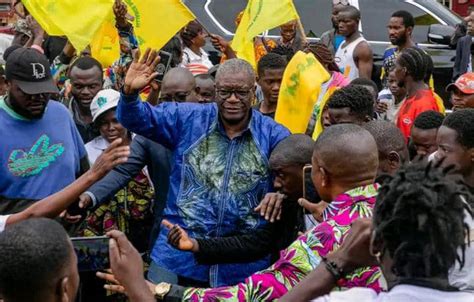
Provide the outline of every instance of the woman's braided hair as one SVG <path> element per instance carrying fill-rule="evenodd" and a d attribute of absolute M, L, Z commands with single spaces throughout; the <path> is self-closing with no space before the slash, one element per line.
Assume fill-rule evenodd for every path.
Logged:
<path fill-rule="evenodd" d="M 375 241 L 383 243 L 384 252 L 388 252 L 393 261 L 392 272 L 399 277 L 446 277 L 450 269 L 457 260 L 462 268 L 464 264 L 464 256 L 466 245 L 466 238 L 469 238 L 469 228 L 464 219 L 464 215 L 472 215 L 472 196 L 467 189 L 460 176 L 448 175 L 452 168 L 440 169 L 439 164 L 417 162 L 403 167 L 380 189 L 374 211 Z M 459 248 L 462 252 L 458 253 Z"/>
<path fill-rule="evenodd" d="M 432 61 L 431 57 L 427 54 L 421 49 L 416 47 L 411 47 L 403 50 L 398 57 L 398 61 L 401 66 L 406 68 L 408 72 L 413 78 L 416 81 L 423 81 L 427 75 L 427 74 L 431 72 Z"/>

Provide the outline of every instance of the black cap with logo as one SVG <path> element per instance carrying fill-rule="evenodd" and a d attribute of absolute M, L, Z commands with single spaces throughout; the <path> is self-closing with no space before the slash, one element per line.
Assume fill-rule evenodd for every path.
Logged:
<path fill-rule="evenodd" d="M 8 55 L 5 67 L 5 75 L 7 80 L 15 80 L 19 87 L 25 94 L 58 93 L 59 92 L 53 81 L 48 60 L 43 54 L 34 49 L 28 48 L 18 48 Z"/>

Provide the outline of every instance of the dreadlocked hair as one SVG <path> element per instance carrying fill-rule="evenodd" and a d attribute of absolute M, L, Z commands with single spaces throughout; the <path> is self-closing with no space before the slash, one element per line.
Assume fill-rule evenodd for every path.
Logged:
<path fill-rule="evenodd" d="M 432 61 L 429 55 L 428 55 L 422 50 L 416 47 L 411 47 L 403 50 L 400 54 L 398 58 L 398 62 L 401 66 L 407 68 L 408 74 L 412 76 L 415 81 L 423 81 L 429 72 L 430 64 Z"/>
<path fill-rule="evenodd" d="M 311 44 L 308 46 L 308 50 L 315 55 L 315 56 L 322 65 L 327 66 L 328 70 L 330 71 L 339 72 L 340 70 L 334 60 L 334 56 L 333 55 L 327 46 L 323 44 L 318 42 L 318 43 Z"/>
<path fill-rule="evenodd" d="M 466 241 L 469 236 L 469 227 L 464 221 L 464 214 L 472 216 L 472 209 L 468 203 L 472 201 L 472 197 L 460 176 L 447 175 L 454 167 L 441 169 L 440 164 L 426 163 L 419 161 L 403 167 L 380 188 L 374 211 L 375 241 L 383 244 L 383 252 L 388 252 L 393 261 L 392 272 L 399 277 L 415 278 L 434 277 L 447 277 L 449 270 L 457 260 L 462 268 L 464 264 Z M 463 252 L 458 255 L 458 247 Z"/>

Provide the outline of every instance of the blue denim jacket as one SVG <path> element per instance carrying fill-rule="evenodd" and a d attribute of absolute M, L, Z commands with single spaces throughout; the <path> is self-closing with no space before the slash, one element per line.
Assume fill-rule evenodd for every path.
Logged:
<path fill-rule="evenodd" d="M 290 134 L 286 128 L 254 110 L 247 130 L 232 140 L 228 138 L 218 118 L 218 109 L 216 104 L 166 103 L 153 107 L 138 100 L 137 96 L 122 96 L 117 111 L 118 120 L 130 130 L 160 143 L 174 152 L 174 165 L 172 169 L 167 203 L 164 213 L 164 218 L 183 227 L 194 238 L 209 238 L 245 234 L 263 226 L 265 222 L 254 210 L 266 193 L 272 189 L 271 176 L 268 167 L 268 159 L 271 152 L 278 143 Z M 237 264 L 200 265 L 196 263 L 192 253 L 179 251 L 167 244 L 167 229 L 162 229 L 156 242 L 152 254 L 153 261 L 160 266 L 178 275 L 201 281 L 209 281 L 212 287 L 234 284 L 243 280 L 253 273 L 269 266 L 269 257 L 253 263 Z"/>

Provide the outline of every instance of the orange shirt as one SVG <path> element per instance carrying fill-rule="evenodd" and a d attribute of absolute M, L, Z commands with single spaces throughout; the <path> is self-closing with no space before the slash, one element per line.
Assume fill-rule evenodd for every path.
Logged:
<path fill-rule="evenodd" d="M 410 136 L 412 126 L 417 116 L 422 112 L 431 110 L 440 111 L 440 109 L 437 104 L 437 102 L 431 89 L 427 89 L 418 91 L 414 96 L 405 100 L 401 106 L 398 113 L 397 120 L 397 126 L 401 131 L 405 137 L 407 143 Z"/>

